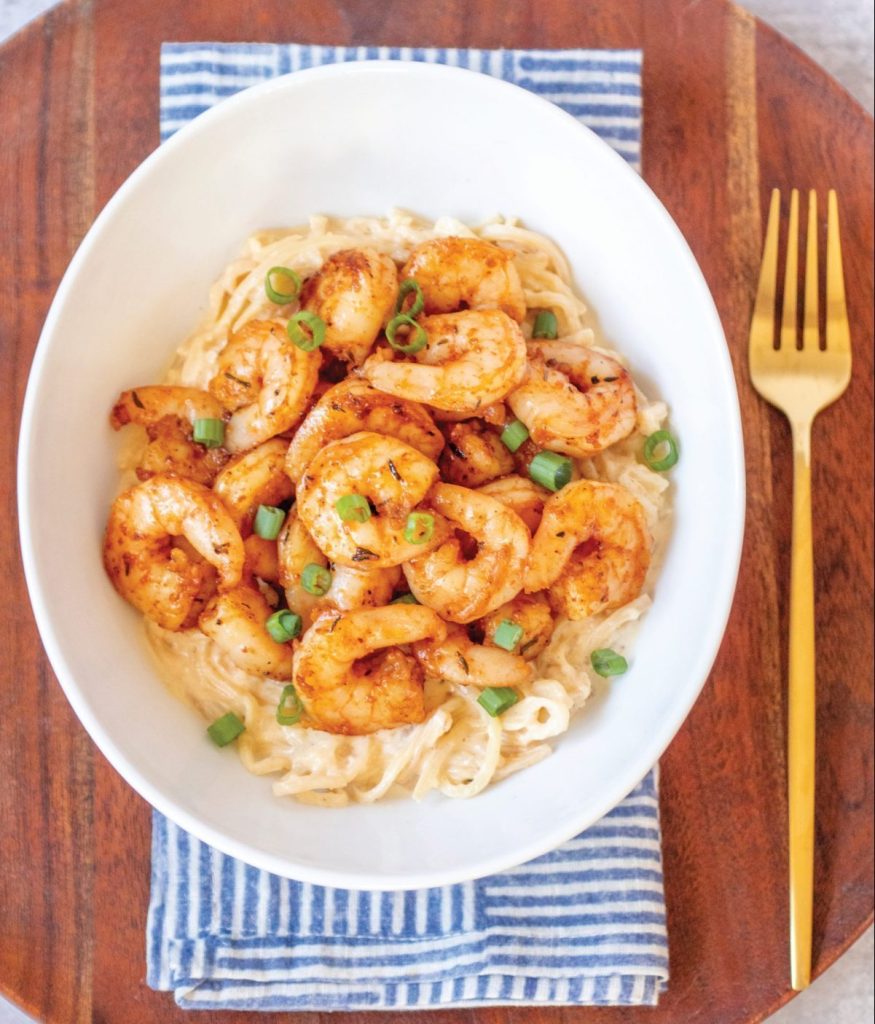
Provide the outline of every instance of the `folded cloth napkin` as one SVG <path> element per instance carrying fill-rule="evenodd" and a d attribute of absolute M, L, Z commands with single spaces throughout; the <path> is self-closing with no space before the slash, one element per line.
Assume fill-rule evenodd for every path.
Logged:
<path fill-rule="evenodd" d="M 284 880 L 221 854 L 155 813 L 153 821 L 152 880 L 147 929 L 148 982 L 153 988 L 173 991 L 178 1005 L 193 1008 L 268 1010 L 337 1010 L 525 1004 L 653 1005 L 668 981 L 668 965 L 656 777 L 653 771 L 625 800 L 598 823 L 557 850 L 519 868 L 474 882 L 406 893 L 362 893 Z M 332 61 L 379 58 L 447 62 L 502 77 L 553 100 L 597 132 L 637 168 L 640 154 L 640 51 L 498 51 L 245 44 L 164 44 L 161 57 L 161 140 L 224 97 L 272 76 Z"/>

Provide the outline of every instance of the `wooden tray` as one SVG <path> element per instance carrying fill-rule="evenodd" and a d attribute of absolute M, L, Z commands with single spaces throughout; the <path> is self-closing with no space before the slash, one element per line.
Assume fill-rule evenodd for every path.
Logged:
<path fill-rule="evenodd" d="M 775 33 L 723 0 L 481 1 L 373 0 L 78 0 L 65 3 L 0 48 L 0 338 L 3 353 L 2 490 L 5 510 L 4 576 L 11 599 L 0 624 L 2 666 L 0 772 L 0 988 L 42 1021 L 150 1024 L 159 1021 L 238 1022 L 244 1014 L 186 1014 L 145 986 L 144 928 L 149 876 L 149 808 L 109 767 L 79 725 L 52 675 L 32 620 L 16 549 L 14 472 L 18 417 L 31 358 L 48 304 L 75 247 L 106 200 L 158 142 L 158 47 L 163 40 L 248 40 L 498 47 L 642 47 L 644 51 L 644 174 L 691 243 L 719 306 L 734 360 L 746 436 L 749 498 L 746 542 L 736 601 L 723 647 L 704 693 L 662 762 L 663 806 L 672 981 L 659 1009 L 491 1009 L 393 1014 L 396 1024 L 555 1022 L 631 1024 L 754 1024 L 788 999 L 784 748 L 784 694 L 791 468 L 790 439 L 784 419 L 756 398 L 746 374 L 746 336 L 760 252 L 761 218 L 770 186 L 837 187 L 842 201 L 846 275 L 854 337 L 854 379 L 846 396 L 819 419 L 814 437 L 814 522 L 818 588 L 818 835 L 815 952 L 818 973 L 830 965 L 871 921 L 873 901 L 872 750 L 872 120 L 827 74 Z M 261 1020 L 327 1021 L 328 1014 L 265 1015 Z M 340 1014 L 330 1021 L 374 1024 L 368 1014 Z M 64 529 L 63 495 L 58 495 L 58 529 Z M 71 410 L 72 415 L 104 415 L 101 410 Z"/>

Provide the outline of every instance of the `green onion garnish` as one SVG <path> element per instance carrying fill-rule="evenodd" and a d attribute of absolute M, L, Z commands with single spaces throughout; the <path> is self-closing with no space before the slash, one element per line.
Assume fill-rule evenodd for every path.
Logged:
<path fill-rule="evenodd" d="M 533 326 L 532 337 L 536 339 L 556 339 L 558 336 L 558 322 L 554 312 L 547 310 L 543 310 L 537 313 Z"/>
<path fill-rule="evenodd" d="M 306 310 L 300 310 L 291 317 L 287 324 L 287 333 L 291 341 L 301 350 L 307 352 L 313 351 L 322 345 L 325 339 L 326 327 L 324 322 L 318 315 Z M 302 323 L 309 328 L 309 334 L 302 329 Z"/>
<path fill-rule="evenodd" d="M 666 430 L 659 430 L 649 436 L 644 443 L 643 456 L 646 463 L 652 470 L 661 472 L 670 469 L 678 462 L 679 456 L 677 442 L 670 432 Z M 658 449 L 662 449 L 666 452 L 661 458 L 655 457 Z"/>
<path fill-rule="evenodd" d="M 300 720 L 304 712 L 304 708 L 294 686 L 290 684 L 283 687 L 276 711 L 276 721 L 282 725 L 294 725 Z"/>
<path fill-rule="evenodd" d="M 284 522 L 286 515 L 284 510 L 275 506 L 259 505 L 254 519 L 253 530 L 256 535 L 268 540 L 275 540 L 278 536 Z"/>
<path fill-rule="evenodd" d="M 364 496 L 357 494 L 349 494 L 341 497 L 335 502 L 335 508 L 340 518 L 346 522 L 356 522 L 363 523 L 368 521 L 371 516 L 371 509 L 368 501 Z"/>
<path fill-rule="evenodd" d="M 207 729 L 207 733 L 215 744 L 220 747 L 226 746 L 240 735 L 245 729 L 245 725 L 232 711 L 215 720 Z"/>
<path fill-rule="evenodd" d="M 429 541 L 433 536 L 435 524 L 434 516 L 429 513 L 413 512 L 408 515 L 404 530 L 404 539 L 413 544 L 423 544 Z"/>
<path fill-rule="evenodd" d="M 332 573 L 325 567 L 316 563 L 307 564 L 301 574 L 301 583 L 306 592 L 316 596 L 324 596 L 328 591 L 332 582 Z"/>
<path fill-rule="evenodd" d="M 407 593 L 393 599 L 390 604 L 394 605 L 399 604 L 404 604 L 417 605 L 420 603 L 412 593 Z"/>
<path fill-rule="evenodd" d="M 274 303 L 280 305 L 288 304 L 298 298 L 302 285 L 301 279 L 297 273 L 289 268 L 280 266 L 269 268 L 265 277 L 265 291 L 269 300 Z M 290 279 L 295 290 L 289 293 L 278 291 L 273 287 L 271 279 L 274 274 L 278 274 Z"/>
<path fill-rule="evenodd" d="M 397 301 L 395 310 L 396 314 L 403 312 L 411 317 L 415 317 L 423 311 L 424 307 L 424 297 L 420 286 L 415 279 L 409 278 L 401 282 L 399 288 L 399 296 Z M 403 309 L 403 304 L 406 297 L 411 292 L 415 293 L 415 299 L 407 309 Z"/>
<path fill-rule="evenodd" d="M 514 420 L 505 426 L 500 436 L 502 443 L 512 452 L 516 452 L 529 437 L 529 432 L 524 423 L 518 420 Z"/>
<path fill-rule="evenodd" d="M 605 677 L 620 675 L 626 672 L 629 666 L 626 659 L 611 649 L 597 649 L 591 653 L 591 663 L 593 668 L 598 675 Z"/>
<path fill-rule="evenodd" d="M 524 634 L 524 628 L 510 620 L 505 619 L 498 626 L 492 638 L 493 642 L 498 646 L 508 651 L 512 651 L 518 645 Z"/>
<path fill-rule="evenodd" d="M 413 317 L 405 313 L 400 313 L 391 319 L 387 325 L 385 331 L 386 337 L 392 348 L 404 354 L 414 354 L 427 346 L 427 335 L 424 329 L 417 323 Z M 396 342 L 395 338 L 398 329 L 403 326 L 411 327 L 411 333 L 407 336 L 412 339 L 407 343 Z"/>
<path fill-rule="evenodd" d="M 302 626 L 302 620 L 301 616 L 286 609 L 274 612 L 265 622 L 265 629 L 274 641 L 281 644 L 291 640 L 300 634 Z"/>
<path fill-rule="evenodd" d="M 563 487 L 570 481 L 572 473 L 572 464 L 569 458 L 550 451 L 541 451 L 533 458 L 529 466 L 529 475 L 533 481 L 553 491 L 557 491 Z"/>
<path fill-rule="evenodd" d="M 478 698 L 478 702 L 491 717 L 498 717 L 520 700 L 519 694 L 514 689 L 505 687 L 488 687 L 481 692 Z"/>
<path fill-rule="evenodd" d="M 223 420 L 212 418 L 194 419 L 192 436 L 194 441 L 208 448 L 220 447 L 224 443 L 225 431 L 225 424 Z"/>

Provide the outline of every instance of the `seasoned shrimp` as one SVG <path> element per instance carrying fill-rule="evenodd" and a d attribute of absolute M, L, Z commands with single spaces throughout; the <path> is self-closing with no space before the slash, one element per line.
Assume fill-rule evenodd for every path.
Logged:
<path fill-rule="evenodd" d="M 454 626 L 449 629 L 444 640 L 424 640 L 412 645 L 413 653 L 429 677 L 439 678 L 456 685 L 493 686 L 516 686 L 530 681 L 533 675 L 531 666 L 519 655 L 491 646 L 485 646 L 473 641 L 464 627 Z"/>
<path fill-rule="evenodd" d="M 284 588 L 289 607 L 302 616 L 305 627 L 324 610 L 332 608 L 347 612 L 364 607 L 378 607 L 388 604 L 401 577 L 401 571 L 399 567 L 371 568 L 366 564 L 355 567 L 331 565 L 331 583 L 325 595 L 314 595 L 304 588 L 300 578 L 307 566 L 313 564 L 325 568 L 329 567 L 329 561 L 317 546 L 293 511 L 279 536 L 279 581 Z"/>
<path fill-rule="evenodd" d="M 525 297 L 512 252 L 479 238 L 447 237 L 426 241 L 415 249 L 402 270 L 402 278 L 415 278 L 422 289 L 426 313 L 442 313 L 465 309 L 499 309 L 520 323 L 526 315 Z"/>
<path fill-rule="evenodd" d="M 342 250 L 329 257 L 318 272 L 306 282 L 302 294 L 302 308 L 318 315 L 326 324 L 324 348 L 346 361 L 358 366 L 366 358 L 383 326 L 392 316 L 398 294 L 397 271 L 392 259 L 369 248 Z"/>
<path fill-rule="evenodd" d="M 408 516 L 421 502 L 439 475 L 437 466 L 414 448 L 394 438 L 381 436 L 371 432 L 360 432 L 328 445 L 310 462 L 300 482 L 297 497 L 297 513 L 314 541 L 331 561 L 354 568 L 366 562 L 368 568 L 384 568 L 398 564 L 429 551 L 443 541 L 450 529 L 441 516 L 434 516 L 432 536 L 418 543 L 405 538 Z M 375 511 L 366 522 L 343 521 L 335 504 L 350 494 L 367 500 Z"/>
<path fill-rule="evenodd" d="M 246 537 L 252 530 L 253 521 L 259 505 L 277 506 L 293 496 L 294 488 L 285 471 L 285 461 L 288 443 L 278 438 L 274 438 L 237 457 L 220 472 L 214 483 L 213 488 L 230 512 L 242 534 Z"/>
<path fill-rule="evenodd" d="M 420 322 L 428 338 L 427 346 L 414 355 L 415 361 L 387 361 L 384 353 L 377 353 L 364 363 L 363 374 L 376 388 L 393 395 L 424 403 L 438 409 L 475 414 L 479 408 L 502 399 L 521 383 L 526 371 L 526 343 L 518 324 L 500 310 L 475 310 L 426 317 Z"/>
<path fill-rule="evenodd" d="M 421 405 L 381 392 L 361 378 L 349 377 L 328 390 L 311 409 L 297 431 L 288 451 L 286 471 L 290 478 L 297 482 L 312 459 L 327 444 L 360 431 L 368 431 L 396 438 L 416 449 L 432 461 L 436 462 L 445 442 L 428 413 Z"/>
<path fill-rule="evenodd" d="M 232 589 L 240 583 L 244 562 L 243 542 L 234 521 L 219 499 L 206 487 L 177 477 L 155 476 L 120 494 L 112 505 L 104 539 L 104 565 L 113 584 L 121 596 L 148 617 L 166 629 L 175 630 L 187 625 L 196 602 L 202 595 L 213 569 L 218 573 L 220 590 Z M 185 538 L 203 562 L 172 542 L 175 537 Z"/>
<path fill-rule="evenodd" d="M 492 497 L 463 487 L 439 483 L 433 487 L 426 503 L 455 527 L 477 541 L 477 551 L 469 561 L 465 559 L 461 540 L 456 534 L 451 536 L 432 552 L 405 562 L 403 571 L 413 594 L 420 602 L 438 611 L 443 617 L 459 623 L 468 623 L 487 614 L 515 596 L 522 589 L 524 571 L 530 545 L 529 530 L 516 513 Z"/>
<path fill-rule="evenodd" d="M 565 486 L 546 502 L 541 524 L 533 540 L 524 588 L 529 594 L 549 587 L 551 601 L 568 618 L 577 620 L 625 605 L 641 592 L 650 562 L 651 543 L 642 506 L 624 487 L 613 484 L 583 480 Z"/>
<path fill-rule="evenodd" d="M 526 660 L 531 660 L 537 657 L 548 644 L 554 629 L 553 615 L 546 594 L 542 593 L 533 594 L 519 594 L 509 602 L 496 609 L 478 623 L 484 634 L 484 644 L 489 648 L 496 646 L 494 639 L 495 633 L 503 621 L 509 621 L 523 629 L 523 634 L 514 648 L 514 652 Z"/>
<path fill-rule="evenodd" d="M 245 558 L 244 576 L 253 577 L 272 583 L 278 582 L 279 576 L 278 545 L 276 541 L 266 539 L 253 533 L 244 539 Z"/>
<path fill-rule="evenodd" d="M 251 586 L 243 585 L 214 597 L 199 617 L 198 624 L 201 630 L 221 647 L 238 667 L 249 673 L 279 680 L 291 680 L 293 659 L 291 644 L 275 642 L 265 628 L 265 623 L 274 610 L 261 593 Z"/>
<path fill-rule="evenodd" d="M 634 386 L 629 372 L 613 359 L 597 351 L 562 341 L 537 341 L 529 344 L 529 367 L 523 383 L 507 399 L 515 415 L 526 425 L 535 444 L 576 457 L 587 457 L 602 451 L 630 434 L 637 425 L 637 405 Z"/>
<path fill-rule="evenodd" d="M 110 422 L 115 431 L 130 423 L 145 427 L 149 441 L 140 456 L 137 474 L 141 481 L 159 473 L 181 476 L 209 486 L 230 455 L 224 447 L 207 448 L 193 440 L 192 431 L 196 419 L 223 419 L 225 414 L 221 404 L 207 392 L 194 388 L 171 386 L 151 385 L 123 391 L 112 409 Z"/>
<path fill-rule="evenodd" d="M 533 535 L 540 523 L 545 501 L 549 498 L 551 492 L 527 478 L 512 474 L 490 482 L 479 488 L 480 493 L 488 495 L 498 500 L 511 509 L 523 520 Z"/>
<path fill-rule="evenodd" d="M 446 635 L 446 628 L 440 617 L 428 608 L 412 605 L 397 605 L 386 608 L 364 609 L 343 614 L 327 613 L 319 617 L 304 636 L 297 650 L 294 669 L 294 684 L 312 725 L 325 731 L 350 735 L 360 735 L 424 721 L 423 671 L 414 658 L 400 650 L 400 646 L 426 639 L 440 640 Z"/>
<path fill-rule="evenodd" d="M 283 321 L 252 320 L 234 334 L 218 357 L 218 371 L 209 384 L 210 393 L 232 411 L 225 438 L 226 447 L 233 452 L 246 451 L 294 427 L 303 416 L 317 383 L 322 358 L 318 350 L 305 352 L 289 341 Z"/>
<path fill-rule="evenodd" d="M 439 461 L 442 478 L 445 482 L 475 488 L 506 474 L 511 473 L 514 467 L 513 455 L 501 441 L 498 432 L 479 420 L 468 420 L 451 425 L 445 429 L 446 447 Z"/>

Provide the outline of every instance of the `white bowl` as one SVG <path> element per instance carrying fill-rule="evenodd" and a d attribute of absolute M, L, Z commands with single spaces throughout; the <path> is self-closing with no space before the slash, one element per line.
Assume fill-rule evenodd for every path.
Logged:
<path fill-rule="evenodd" d="M 684 240 L 660 203 L 620 157 L 560 109 L 516 87 L 472 72 L 422 64 L 370 62 L 318 68 L 271 81 L 227 100 L 172 138 L 137 169 L 101 213 L 70 264 L 47 319 L 33 365 L 24 408 L 19 455 L 20 530 L 26 574 L 37 622 L 54 670 L 81 721 L 110 762 L 146 800 L 201 839 L 244 861 L 288 877 L 343 887 L 397 889 L 431 886 L 478 877 L 532 859 L 587 827 L 630 791 L 664 751 L 699 693 L 720 644 L 734 589 L 743 529 L 743 453 L 737 397 L 724 338 L 708 289 Z M 676 491 L 674 532 L 651 608 L 636 638 L 632 670 L 575 718 L 549 758 L 465 802 L 438 797 L 327 810 L 273 797 L 269 780 L 248 774 L 232 750 L 218 751 L 206 740 L 203 722 L 161 686 L 144 642 L 140 618 L 111 588 L 101 565 L 101 535 L 117 482 L 117 438 L 108 427 L 108 407 L 122 388 L 157 380 L 172 351 L 197 322 L 211 283 L 254 228 L 303 223 L 310 213 L 384 214 L 395 205 L 429 216 L 449 214 L 474 223 L 497 212 L 513 214 L 560 243 L 610 342 L 629 357 L 635 376 L 669 405 L 682 456 L 671 477 Z"/>

